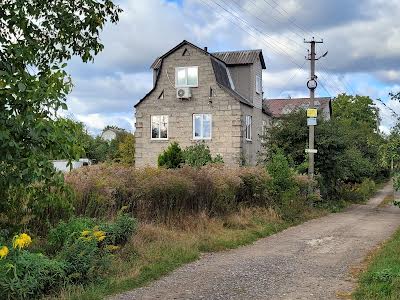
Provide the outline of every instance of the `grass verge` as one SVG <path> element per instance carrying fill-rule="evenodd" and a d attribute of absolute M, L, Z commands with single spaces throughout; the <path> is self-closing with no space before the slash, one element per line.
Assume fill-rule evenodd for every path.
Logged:
<path fill-rule="evenodd" d="M 389 300 L 400 299 L 400 228 L 389 241 L 383 244 L 381 248 L 377 251 L 368 259 L 369 264 L 365 271 L 361 275 L 359 279 L 359 285 L 357 289 L 353 294 L 353 298 L 357 300 L 377 299 L 381 300 L 385 299 Z"/>
<path fill-rule="evenodd" d="M 77 286 L 64 288 L 56 299 L 78 299 L 83 300 L 102 299 L 106 296 L 130 290 L 142 286 L 147 283 L 169 273 L 183 264 L 193 261 L 199 258 L 202 252 L 210 252 L 236 248 L 240 246 L 249 244 L 260 238 L 271 235 L 291 226 L 298 224 L 307 220 L 327 214 L 328 210 L 308 208 L 296 222 L 283 221 L 273 209 L 259 208 L 245 208 L 236 213 L 225 217 L 215 218 L 210 218 L 203 214 L 182 219 L 173 224 L 166 225 L 156 224 L 141 224 L 137 233 L 121 251 L 115 255 L 112 270 L 105 280 L 85 287 Z"/>

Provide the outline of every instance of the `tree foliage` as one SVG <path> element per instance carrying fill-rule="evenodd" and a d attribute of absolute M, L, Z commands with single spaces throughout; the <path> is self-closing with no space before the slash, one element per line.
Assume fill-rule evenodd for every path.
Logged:
<path fill-rule="evenodd" d="M 7 215 L 10 209 L 20 206 L 21 212 L 31 214 L 34 203 L 46 203 L 42 198 L 51 196 L 51 189 L 61 189 L 63 181 L 61 176 L 55 174 L 49 158 L 61 156 L 65 158 L 74 159 L 80 155 L 82 148 L 76 146 L 74 132 L 69 122 L 57 121 L 57 112 L 61 109 L 67 109 L 66 98 L 72 87 L 71 79 L 65 70 L 66 62 L 74 56 L 78 56 L 85 62 L 92 61 L 95 55 L 104 48 L 99 39 L 99 32 L 107 21 L 117 22 L 120 9 L 109 0 L 61 0 L 57 1 L 37 0 L 2 0 L 0 4 L 0 155 L 0 198 L 5 200 L 1 201 L 0 208 L 1 219 L 9 222 Z M 15 191 L 26 194 L 23 200 L 15 195 Z M 42 210 L 51 209 L 51 200 Z M 24 202 L 15 205 L 13 201 Z"/>
<path fill-rule="evenodd" d="M 318 152 L 315 157 L 316 174 L 321 178 L 321 191 L 325 199 L 337 197 L 340 184 L 353 183 L 360 183 L 366 178 L 378 178 L 386 174 L 387 168 L 382 163 L 381 148 L 385 143 L 385 138 L 377 131 L 378 119 L 378 111 L 369 97 L 359 96 L 350 96 L 343 94 L 333 100 L 333 116 L 329 121 L 320 118 L 315 129 L 315 146 Z M 269 162 L 279 149 L 288 157 L 291 166 L 304 173 L 308 164 L 305 152 L 308 141 L 308 128 L 306 124 L 306 113 L 303 109 L 287 115 L 267 131 L 265 138 L 266 157 Z"/>

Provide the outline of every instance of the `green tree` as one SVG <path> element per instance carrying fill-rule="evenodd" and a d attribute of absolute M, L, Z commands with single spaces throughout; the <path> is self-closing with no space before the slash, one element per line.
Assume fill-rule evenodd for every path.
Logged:
<path fill-rule="evenodd" d="M 0 4 L 0 132 L 0 199 L 6 199 L 0 202 L 0 219 L 8 223 L 12 222 L 9 211 L 15 211 L 14 220 L 28 219 L 28 217 L 20 214 L 33 214 L 29 220 L 44 224 L 49 218 L 50 212 L 59 201 L 54 201 L 54 190 L 60 190 L 63 186 L 63 179 L 61 175 L 56 175 L 49 158 L 54 157 L 77 158 L 83 150 L 75 147 L 75 137 L 68 122 L 56 122 L 59 109 L 67 109 L 66 96 L 72 89 L 71 77 L 65 72 L 66 62 L 74 56 L 80 57 L 85 62 L 92 61 L 95 55 L 104 48 L 99 39 L 99 33 L 107 21 L 117 22 L 120 9 L 109 0 L 61 0 L 57 1 L 39 0 L 2 0 Z"/>
<path fill-rule="evenodd" d="M 315 158 L 316 174 L 320 176 L 322 196 L 326 199 L 335 198 L 340 196 L 338 191 L 343 183 L 360 183 L 366 178 L 378 178 L 387 175 L 387 168 L 381 162 L 380 148 L 385 144 L 385 139 L 377 130 L 378 115 L 371 99 L 367 97 L 340 95 L 333 102 L 333 117 L 330 121 L 319 119 L 315 129 L 316 137 L 315 141 L 318 152 Z M 300 110 L 284 117 L 268 130 L 265 137 L 266 159 L 269 163 L 279 149 L 289 158 L 290 165 L 305 173 L 307 164 L 307 157 L 304 152 L 308 141 L 308 128 L 306 124 L 306 111 Z"/>
<path fill-rule="evenodd" d="M 181 166 L 184 162 L 183 152 L 178 143 L 176 142 L 172 142 L 164 152 L 159 155 L 158 160 L 158 166 L 168 168 L 177 168 Z"/>
<path fill-rule="evenodd" d="M 118 159 L 121 163 L 129 165 L 134 165 L 135 161 L 135 137 L 134 135 L 130 133 L 125 133 L 121 138 L 121 140 L 118 145 Z"/>

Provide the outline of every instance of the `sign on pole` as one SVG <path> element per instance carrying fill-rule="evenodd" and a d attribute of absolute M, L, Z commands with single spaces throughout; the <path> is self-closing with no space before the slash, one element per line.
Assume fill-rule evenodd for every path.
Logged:
<path fill-rule="evenodd" d="M 316 154 L 317 153 L 317 149 L 305 149 L 305 152 L 308 153 L 312 153 Z"/>
<path fill-rule="evenodd" d="M 308 108 L 310 109 L 307 109 L 307 117 L 310 118 L 316 118 L 317 116 L 317 109 L 312 108 Z"/>
<path fill-rule="evenodd" d="M 317 124 L 317 118 L 307 118 L 307 126 L 316 126 Z"/>

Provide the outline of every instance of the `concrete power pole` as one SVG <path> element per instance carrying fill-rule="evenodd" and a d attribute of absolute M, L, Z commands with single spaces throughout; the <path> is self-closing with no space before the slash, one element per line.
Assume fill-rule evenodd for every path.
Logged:
<path fill-rule="evenodd" d="M 317 80 L 316 82 L 317 77 L 315 74 L 315 63 L 320 57 L 316 59 L 316 43 L 323 43 L 323 40 L 319 41 L 315 41 L 314 36 L 311 41 L 304 40 L 305 43 L 309 43 L 311 47 L 311 50 L 306 58 L 306 59 L 310 61 L 310 79 L 307 83 L 307 87 L 309 88 L 310 94 L 310 108 L 315 110 L 315 105 L 314 101 L 315 97 L 315 90 L 317 87 Z M 308 173 L 310 178 L 313 179 L 314 177 L 314 155 L 317 151 L 314 149 L 315 133 L 315 124 L 309 124 L 309 143 L 308 148 L 309 160 Z M 323 56 L 326 56 L 326 52 Z"/>

